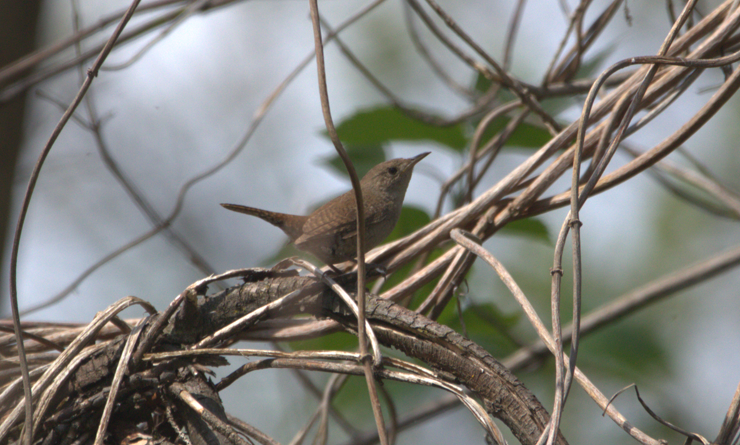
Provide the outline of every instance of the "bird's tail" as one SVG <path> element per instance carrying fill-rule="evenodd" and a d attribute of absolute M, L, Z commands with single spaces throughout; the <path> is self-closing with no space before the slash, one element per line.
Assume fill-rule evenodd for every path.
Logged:
<path fill-rule="evenodd" d="M 306 216 L 287 214 L 269 211 L 261 209 L 245 206 L 233 204 L 222 203 L 221 206 L 229 210 L 257 217 L 281 229 L 289 237 L 291 241 L 295 241 L 303 232 L 302 228 L 307 218 Z"/>

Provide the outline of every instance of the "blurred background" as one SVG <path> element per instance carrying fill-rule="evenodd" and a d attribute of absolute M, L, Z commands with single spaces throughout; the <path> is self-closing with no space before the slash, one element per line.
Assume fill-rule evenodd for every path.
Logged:
<path fill-rule="evenodd" d="M 185 184 L 225 160 L 243 141 L 264 101 L 314 48 L 306 1 L 244 1 L 192 14 L 165 34 L 162 26 L 115 48 L 78 111 L 80 121 L 69 121 L 43 166 L 24 227 L 18 266 L 19 303 L 22 311 L 48 301 L 103 258 L 153 228 L 105 163 L 99 150 L 102 142 L 121 173 L 159 215 L 170 215 Z M 281 231 L 257 219 L 226 211 L 217 204 L 230 202 L 301 215 L 351 187 L 342 172 L 329 164 L 336 154 L 324 131 L 313 60 L 285 88 L 235 157 L 221 169 L 189 187 L 171 227 L 216 273 L 243 267 L 268 266 L 287 241 Z M 579 366 L 607 396 L 634 382 L 647 402 L 663 419 L 713 439 L 720 426 L 740 377 L 740 274 L 734 270 L 672 296 L 583 340 Z M 636 287 L 736 245 L 740 239 L 737 220 L 717 217 L 680 199 L 645 173 L 590 200 L 583 210 L 584 311 L 588 311 Z M 84 322 L 118 299 L 132 294 L 163 308 L 186 287 L 206 275 L 172 239 L 160 233 L 97 268 L 60 302 L 25 316 L 24 320 Z M 449 89 L 429 70 L 409 37 L 404 3 L 386 1 L 340 34 L 343 41 L 370 70 L 407 105 L 449 118 L 469 107 L 467 100 Z M 10 134 L 17 129 L 21 142 L 3 217 L 6 224 L 0 293 L 4 318 L 8 318 L 8 266 L 11 240 L 31 170 L 64 109 L 76 95 L 82 79 L 75 66 L 46 79 L 11 99 L 25 107 L 9 111 L 8 96 L 2 98 L 6 113 L 23 117 L 20 126 L 2 129 L 4 165 L 13 166 Z M 309 417 L 317 401 L 307 393 L 298 404 L 294 394 L 303 388 L 289 371 L 263 371 L 237 381 L 239 388 L 223 395 L 228 411 L 286 443 Z M 549 321 L 549 294 L 554 240 L 568 210 L 563 209 L 538 217 L 549 235 L 539 237 L 511 232 L 496 235 L 484 245 L 506 265 L 541 313 Z M 671 25 L 664 2 L 627 2 L 589 52 L 593 76 L 625 57 L 656 54 Z M 524 81 L 538 85 L 569 23 L 558 1 L 538 1 L 526 4 L 512 55 L 511 72 Z M 30 40 L 6 33 L 2 47 L 47 47 L 75 34 L 75 16 L 81 28 L 91 27 L 129 7 L 127 1 L 38 1 L 34 27 Z M 495 306 L 520 338 L 532 340 L 536 337 L 494 272 L 479 260 L 472 271 L 461 305 L 470 336 L 499 358 L 515 350 L 476 326 L 477 306 Z M 684 146 L 728 188 L 740 191 L 738 99 L 734 98 Z M 385 159 L 432 152 L 416 169 L 405 202 L 432 215 L 442 181 L 463 164 L 466 152 L 427 141 L 396 141 L 383 146 Z M 332 113 L 336 123 L 389 103 L 332 43 L 325 49 Z M 446 2 L 440 3 L 493 57 L 500 59 L 515 1 Z M 637 149 L 648 149 L 682 126 L 708 99 L 724 77 L 720 70 L 708 70 L 672 107 L 627 142 Z M 563 431 L 571 443 L 632 443 L 630 439 L 575 385 L 564 418 Z M 482 443 L 483 432 L 466 410 L 456 409 L 401 434 L 398 443 Z M 623 394 L 615 404 L 636 426 L 673 443 L 684 440 L 651 420 L 631 393 Z M 464 87 L 474 84 L 477 76 L 422 29 L 421 36 L 447 71 Z M 547 360 L 541 367 L 517 374 L 550 410 L 553 396 L 553 363 Z M 507 147 L 475 192 L 485 191 L 532 153 L 531 147 Z M 440 393 L 388 383 L 401 412 L 434 400 Z M 361 428 L 372 429 L 370 407 L 350 389 L 336 402 Z M 320 1 L 321 15 L 335 27 L 365 6 L 359 2 Z M 584 96 L 547 104 L 562 124 L 578 119 Z M 156 15 L 183 6 L 179 4 L 137 13 L 128 29 L 147 23 Z M 108 39 L 112 26 L 82 42 L 83 53 Z M 36 71 L 76 56 L 74 47 L 47 59 Z M 632 159 L 618 151 L 609 171 Z M 699 10 L 709 12 L 721 2 L 701 0 Z M 333 428 L 330 443 L 340 443 L 347 438 Z M 99 138 L 84 123 L 100 120 Z M 569 295 L 571 278 L 566 269 L 563 295 Z M 449 314 L 446 322 L 460 329 L 457 314 Z M 608 2 L 594 0 L 592 10 L 601 11 Z M 137 318 L 144 314 L 138 307 L 123 315 Z M 675 154 L 669 158 L 686 166 L 685 157 Z M 324 382 L 327 376 L 313 375 L 315 382 Z M 364 387 L 360 379 L 349 388 Z"/>

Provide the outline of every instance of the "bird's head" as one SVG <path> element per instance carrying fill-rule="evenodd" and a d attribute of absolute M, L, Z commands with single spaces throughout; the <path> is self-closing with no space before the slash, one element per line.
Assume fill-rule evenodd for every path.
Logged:
<path fill-rule="evenodd" d="M 400 194 L 404 196 L 410 181 L 414 166 L 431 152 L 426 152 L 411 158 L 399 158 L 386 161 L 375 166 L 362 178 L 361 183 L 364 194 L 366 190 L 392 194 Z"/>

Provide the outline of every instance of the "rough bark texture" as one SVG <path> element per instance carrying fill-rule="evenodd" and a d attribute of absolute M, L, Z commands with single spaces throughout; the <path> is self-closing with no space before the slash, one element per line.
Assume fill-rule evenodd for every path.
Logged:
<path fill-rule="evenodd" d="M 391 302 L 370 298 L 367 307 L 367 316 L 380 342 L 424 362 L 442 378 L 463 385 L 480 398 L 489 414 L 502 420 L 523 444 L 535 444 L 549 418 L 548 413 L 531 392 L 512 374 L 482 348 L 449 328 Z M 120 439 L 135 434 L 149 434 L 175 442 L 179 435 L 186 434 L 194 444 L 225 444 L 240 443 L 241 439 L 232 429 L 214 386 L 205 376 L 206 367 L 223 365 L 227 362 L 221 357 L 205 356 L 193 358 L 174 358 L 154 363 L 143 359 L 124 379 L 108 431 L 111 436 Z M 213 295 L 188 298 L 155 342 L 151 352 L 183 349 L 247 313 L 295 290 L 302 289 L 304 295 L 297 303 L 262 317 L 277 318 L 304 312 L 335 319 L 349 330 L 355 330 L 356 321 L 342 302 L 322 284 L 310 277 L 298 277 L 293 272 L 253 270 L 243 275 L 246 283 Z M 94 351 L 74 369 L 68 369 L 69 376 L 54 394 L 52 406 L 36 435 L 50 443 L 59 443 L 58 438 L 94 430 L 106 401 L 115 370 L 121 358 L 127 336 L 122 335 Z M 206 409 L 198 413 L 183 400 L 191 396 Z M 151 317 L 139 338 L 147 336 L 155 317 Z M 354 290 L 353 279 L 346 276 L 344 286 Z M 20 432 L 22 418 L 18 418 L 16 433 Z M 148 424 L 144 431 L 136 426 Z M 566 444 L 561 435 L 559 443 Z"/>

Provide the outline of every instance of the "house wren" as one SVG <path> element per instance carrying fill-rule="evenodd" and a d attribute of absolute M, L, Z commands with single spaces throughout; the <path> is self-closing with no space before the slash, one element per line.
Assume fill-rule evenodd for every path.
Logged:
<path fill-rule="evenodd" d="M 227 209 L 258 217 L 281 229 L 299 249 L 310 253 L 329 265 L 339 263 L 356 258 L 357 240 L 357 223 L 356 202 L 354 191 L 350 190 L 326 203 L 307 216 L 286 214 L 233 204 L 220 204 Z M 373 167 L 360 181 L 364 205 L 365 229 L 365 245 L 368 250 L 376 246 L 390 234 L 398 220 L 407 188 L 415 165 L 430 152 L 426 152 L 409 159 L 400 158 L 387 161 Z"/>

